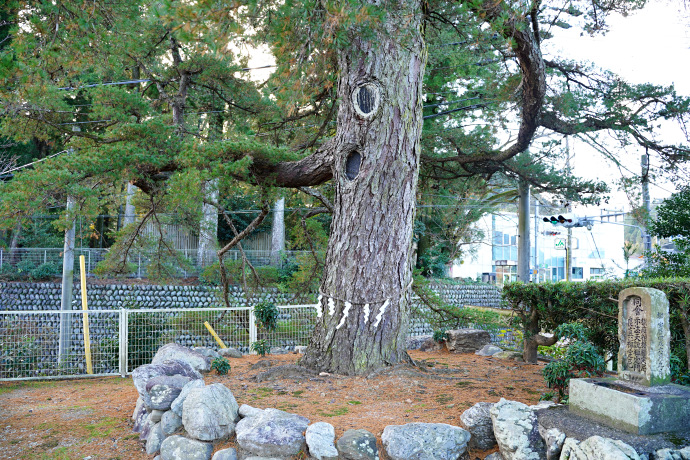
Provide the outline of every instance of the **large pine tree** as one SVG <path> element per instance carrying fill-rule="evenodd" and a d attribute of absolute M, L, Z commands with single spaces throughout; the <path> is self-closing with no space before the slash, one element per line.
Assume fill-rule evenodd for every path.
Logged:
<path fill-rule="evenodd" d="M 558 142 L 540 144 L 538 156 L 528 152 L 537 132 L 561 136 L 613 131 L 622 141 L 642 144 L 674 167 L 688 159 L 688 148 L 657 142 L 650 124 L 660 119 L 687 120 L 688 100 L 677 96 L 671 88 L 629 85 L 613 75 L 555 57 L 544 58 L 541 46 L 553 26 L 567 26 L 563 19 L 576 17 L 591 34 L 606 27 L 602 20 L 609 11 L 640 7 L 640 0 L 589 1 L 397 0 L 198 2 L 159 1 L 97 2 L 72 0 L 64 2 L 13 2 L 20 18 L 11 30 L 12 44 L 0 54 L 0 96 L 4 102 L 1 134 L 17 138 L 59 139 L 74 150 L 21 175 L 3 188 L 0 213 L 6 226 L 44 205 L 62 205 L 68 195 L 78 198 L 81 214 L 96 214 L 102 200 L 116 195 L 124 181 L 131 181 L 148 195 L 147 219 L 154 219 L 158 209 L 201 209 L 203 184 L 215 178 L 222 198 L 252 186 L 260 201 L 270 203 L 277 187 L 300 188 L 321 199 L 333 212 L 316 329 L 302 364 L 324 371 L 358 375 L 406 361 L 405 341 L 412 276 L 412 243 L 418 180 L 431 184 L 467 179 L 487 181 L 498 175 L 583 199 L 603 191 L 602 185 L 558 176 Z M 269 80 L 259 84 L 248 78 L 242 49 L 270 50 L 277 64 Z M 126 252 L 133 242 L 132 229 L 122 234 L 120 248 Z M 303 189 L 327 184 L 324 194 Z"/>

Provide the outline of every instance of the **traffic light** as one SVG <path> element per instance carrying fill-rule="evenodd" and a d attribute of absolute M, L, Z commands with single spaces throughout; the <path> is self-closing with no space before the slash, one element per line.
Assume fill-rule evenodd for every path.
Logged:
<path fill-rule="evenodd" d="M 567 218 L 561 215 L 558 215 L 558 217 L 551 216 L 550 218 L 545 217 L 543 218 L 544 222 L 549 222 L 554 225 L 558 225 L 569 226 L 568 224 L 572 224 L 573 220 L 569 218 Z"/>

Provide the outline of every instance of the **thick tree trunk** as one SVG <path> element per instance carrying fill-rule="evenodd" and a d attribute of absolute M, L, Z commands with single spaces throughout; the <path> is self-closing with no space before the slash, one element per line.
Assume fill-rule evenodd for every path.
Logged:
<path fill-rule="evenodd" d="M 419 146 L 422 124 L 422 83 L 426 57 L 426 50 L 422 33 L 422 14 L 419 2 L 411 0 L 395 0 L 396 11 L 374 30 L 369 29 L 364 36 L 354 37 L 349 49 L 339 54 L 340 68 L 338 130 L 334 144 L 333 178 L 336 186 L 336 197 L 319 308 L 322 313 L 301 364 L 323 371 L 352 375 L 367 373 L 384 366 L 409 361 L 405 346 L 408 323 L 412 273 L 412 232 L 420 154 Z"/>

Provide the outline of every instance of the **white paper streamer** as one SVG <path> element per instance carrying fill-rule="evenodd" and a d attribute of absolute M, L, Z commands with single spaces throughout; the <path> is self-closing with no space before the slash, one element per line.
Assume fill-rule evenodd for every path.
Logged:
<path fill-rule="evenodd" d="M 317 299 L 317 303 L 314 306 L 317 312 L 317 318 L 321 318 L 322 316 L 322 311 L 321 302 L 323 297 L 320 293 Z"/>
<path fill-rule="evenodd" d="M 350 302 L 346 301 L 345 303 L 345 307 L 343 311 L 343 315 L 339 323 L 336 327 L 336 329 L 340 329 L 343 326 L 348 315 L 351 307 L 352 306 Z"/>
<path fill-rule="evenodd" d="M 370 312 L 370 308 L 368 302 L 364 307 L 364 322 L 367 323 L 369 318 Z"/>
<path fill-rule="evenodd" d="M 328 312 L 331 317 L 335 312 L 335 303 L 333 298 L 328 298 L 328 304 L 329 310 Z"/>
<path fill-rule="evenodd" d="M 391 299 L 387 299 L 380 308 L 378 313 L 376 317 L 376 320 L 374 324 L 374 327 L 378 327 L 386 308 L 389 304 Z"/>

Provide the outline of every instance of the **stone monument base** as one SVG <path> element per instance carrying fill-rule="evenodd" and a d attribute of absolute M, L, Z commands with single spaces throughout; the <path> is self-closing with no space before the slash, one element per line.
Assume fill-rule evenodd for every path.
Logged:
<path fill-rule="evenodd" d="M 687 430 L 690 425 L 690 388 L 672 384 L 648 387 L 612 378 L 570 379 L 569 408 L 571 412 L 596 420 L 606 425 L 635 434 L 642 435 Z"/>

